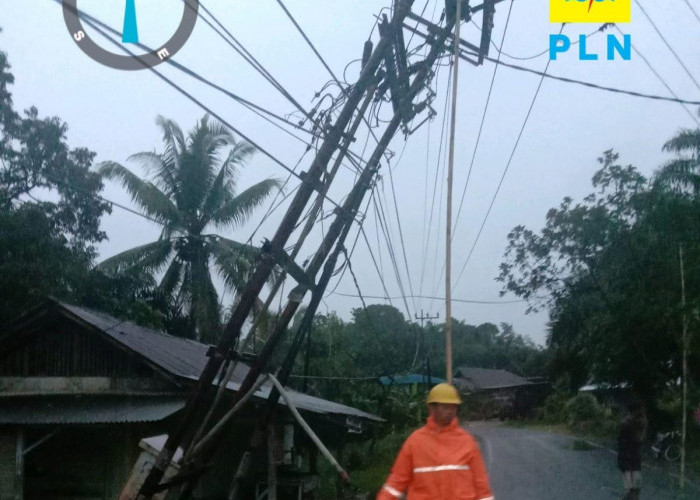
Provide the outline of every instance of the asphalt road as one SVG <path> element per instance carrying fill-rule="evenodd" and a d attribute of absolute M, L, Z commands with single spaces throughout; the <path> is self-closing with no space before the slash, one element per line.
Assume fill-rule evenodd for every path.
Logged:
<path fill-rule="evenodd" d="M 621 476 L 616 464 L 616 454 L 607 448 L 574 449 L 575 438 L 533 430 L 511 427 L 497 423 L 478 422 L 467 425 L 466 429 L 479 439 L 496 500 L 597 500 L 620 499 L 623 495 Z M 641 498 L 645 500 L 700 500 L 700 484 L 694 483 L 686 486 L 684 491 L 680 490 L 677 477 L 673 475 L 679 464 L 651 463 L 645 463 L 642 471 L 643 479 Z"/>

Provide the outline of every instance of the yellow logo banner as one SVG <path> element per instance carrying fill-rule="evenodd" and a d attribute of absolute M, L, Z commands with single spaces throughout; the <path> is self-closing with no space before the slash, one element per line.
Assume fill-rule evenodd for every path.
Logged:
<path fill-rule="evenodd" d="M 631 4 L 632 0 L 550 0 L 550 22 L 555 23 L 629 23 L 631 20 Z"/>

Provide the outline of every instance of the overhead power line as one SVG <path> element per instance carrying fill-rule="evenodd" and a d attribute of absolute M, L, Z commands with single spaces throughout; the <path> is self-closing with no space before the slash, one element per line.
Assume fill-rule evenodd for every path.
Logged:
<path fill-rule="evenodd" d="M 405 140 L 403 148 L 396 163 L 392 166 L 389 161 L 388 170 L 389 174 L 390 184 L 393 202 L 397 223 L 403 258 L 410 293 L 413 295 L 413 286 L 406 252 L 406 248 L 398 205 L 395 186 L 393 176 L 393 169 L 397 167 L 402 159 L 408 142 Z M 415 301 L 413 303 L 414 310 L 416 308 Z"/>
<path fill-rule="evenodd" d="M 281 0 L 276 0 L 285 13 L 304 39 L 338 86 L 344 96 L 348 96 L 347 89 L 342 84 L 315 46 Z M 367 118 L 361 114 L 361 118 L 368 128 L 371 135 L 377 143 L 379 143 L 379 139 L 374 132 Z"/>
<path fill-rule="evenodd" d="M 693 14 L 696 19 L 700 22 L 700 16 L 698 13 L 690 3 L 689 0 L 684 0 L 684 1 Z"/>
<path fill-rule="evenodd" d="M 144 64 L 145 67 L 181 94 L 229 128 L 253 146 L 265 156 L 272 160 L 273 162 L 298 179 L 304 183 L 303 177 L 295 172 L 275 156 L 246 135 L 216 112 L 153 67 L 149 67 Z M 103 22 L 84 12 L 80 13 L 85 22 L 111 43 L 138 60 L 141 60 L 139 56 L 120 43 L 110 37 L 101 26 L 106 26 Z M 337 203 L 325 194 L 323 194 L 324 198 L 334 205 L 337 208 L 342 210 L 342 206 Z M 322 193 L 322 188 L 314 187 L 317 192 Z M 60 4 L 62 0 L 53 0 Z"/>
<path fill-rule="evenodd" d="M 514 64 L 504 62 L 485 55 L 484 59 L 497 64 L 513 69 L 526 72 L 550 79 L 585 86 L 590 88 L 637 97 L 691 105 L 700 105 L 700 100 L 696 100 L 684 99 L 676 97 L 661 96 L 606 86 L 596 84 L 580 80 L 553 75 L 529 68 Z M 472 52 L 462 51 L 470 55 L 478 55 Z"/>
<path fill-rule="evenodd" d="M 455 284 L 456 287 L 463 274 L 469 262 L 475 248 L 479 240 L 495 202 L 498 194 L 509 169 L 522 136 L 540 91 L 552 59 L 548 59 L 547 63 L 531 103 L 516 140 L 500 180 L 481 225 L 474 242 L 461 269 Z M 564 25 L 561 26 L 560 34 L 563 30 Z"/>
<path fill-rule="evenodd" d="M 480 141 L 494 86 L 499 64 L 495 64 L 488 92 L 476 140 L 468 170 L 467 176 L 457 212 L 454 225 L 452 229 L 453 232 L 452 239 L 457 231 L 460 217 L 474 164 Z M 500 49 L 503 47 L 511 16 L 513 6 L 515 2 L 511 1 L 506 21 L 504 27 L 503 33 L 500 46 L 498 50 L 499 56 L 496 61 L 500 61 L 500 57 L 502 53 Z"/>
<path fill-rule="evenodd" d="M 677 53 L 672 47 L 666 38 L 661 32 L 651 17 L 644 8 L 638 0 L 634 1 L 641 10 L 652 26 L 656 32 L 660 37 L 666 46 L 688 75 L 694 83 L 696 87 L 700 90 L 700 84 L 693 75 L 680 57 Z"/>
<path fill-rule="evenodd" d="M 374 199 L 374 208 L 378 215 L 381 230 L 387 245 L 387 249 L 389 256 L 395 275 L 398 287 L 404 299 L 403 300 L 406 311 L 408 316 L 411 317 L 411 312 L 405 297 L 409 297 L 405 290 L 392 240 L 390 234 L 390 229 L 382 201 L 378 194 Z"/>
<path fill-rule="evenodd" d="M 400 296 L 396 297 L 386 295 L 382 296 L 378 295 L 370 295 L 364 294 L 361 296 L 365 299 L 397 300 L 405 298 L 416 298 L 445 301 L 444 297 L 425 295 Z M 452 301 L 462 303 L 488 305 L 504 305 L 511 304 L 526 303 L 526 300 L 498 301 L 488 301 L 480 300 L 460 299 L 452 298 Z M 360 295 L 349 294 L 338 292 L 334 292 L 335 295 L 352 298 L 360 298 Z"/>
<path fill-rule="evenodd" d="M 216 23 L 226 34 L 226 36 L 218 29 L 197 10 L 198 16 L 211 28 L 247 62 L 281 93 L 311 122 L 316 123 L 311 113 L 307 112 L 291 95 L 282 84 L 279 83 L 271 74 L 245 47 L 240 41 L 233 36 L 230 32 L 204 5 L 200 3 L 203 11 L 213 19 Z M 364 164 L 365 160 L 348 149 L 348 159 L 358 170 L 360 167 L 358 161 Z M 331 73 L 342 90 L 345 94 L 345 90 L 335 76 Z M 323 130 L 320 126 L 318 135 L 323 135 Z M 184 0 L 183 0 L 188 8 L 193 8 Z M 316 134 L 312 131 L 306 131 L 314 135 Z M 302 127 L 298 123 L 296 127 Z M 344 163 L 344 167 L 349 168 Z M 302 30 L 302 34 L 306 37 Z M 312 46 L 315 52 L 315 47 Z"/>
<path fill-rule="evenodd" d="M 491 44 L 498 53 L 511 59 L 518 60 L 530 60 L 538 58 L 548 53 L 551 49 L 547 48 L 537 53 L 530 56 L 515 56 L 506 52 L 501 50 L 492 39 Z M 587 40 L 594 35 L 605 30 L 608 25 L 605 24 L 600 27 L 594 31 L 584 36 Z M 571 46 L 574 46 L 580 43 L 580 38 L 571 42 Z M 476 22 L 472 19 L 472 23 L 480 32 L 481 29 Z"/>
<path fill-rule="evenodd" d="M 363 237 L 376 271 L 380 279 L 381 284 L 385 294 L 388 296 L 389 294 L 384 280 L 383 273 L 379 266 L 378 267 L 377 261 L 371 248 L 369 240 L 365 232 L 363 227 L 360 227 L 360 231 Z M 389 302 L 393 305 L 389 297 Z"/>
<path fill-rule="evenodd" d="M 666 81 L 651 64 L 649 60 L 638 50 L 634 44 L 631 44 L 632 48 L 636 55 L 642 58 L 647 66 L 657 78 L 674 97 L 678 98 L 677 94 L 674 92 Z M 690 110 L 687 104 L 679 101 L 681 105 L 694 122 L 695 121 L 700 126 L 700 122 Z M 615 26 L 616 30 L 621 34 L 623 34 L 619 27 Z"/>
<path fill-rule="evenodd" d="M 321 131 L 317 132 L 304 128 L 301 124 L 293 122 L 286 118 L 264 108 L 238 95 L 202 76 L 191 69 L 177 62 L 172 58 L 168 58 L 165 62 L 189 76 L 235 100 L 248 109 L 288 135 L 307 146 L 307 150 L 313 147 L 311 143 L 294 134 L 288 130 L 268 118 L 268 116 L 273 118 L 292 127 L 297 130 L 308 134 L 315 138 L 323 134 Z M 366 163 L 362 156 L 348 150 L 348 154 L 356 159 L 348 158 L 356 170 L 360 168 L 360 164 Z M 91 16 L 85 15 L 116 36 L 121 36 L 121 33 L 111 27 Z M 139 42 L 139 46 L 149 52 L 152 52 L 152 48 Z M 343 163 L 341 165 L 348 170 L 352 171 L 351 167 Z M 209 25 L 223 37 L 221 33 L 209 23 Z"/>
<path fill-rule="evenodd" d="M 320 61 L 338 85 L 340 86 L 341 90 L 343 89 L 342 85 L 339 80 L 321 55 L 303 30 L 281 0 L 277 0 L 277 2 L 290 20 L 294 25 Z"/>
<path fill-rule="evenodd" d="M 291 378 L 303 379 L 326 380 L 353 381 L 378 381 L 380 377 L 376 376 L 370 377 L 350 377 L 328 376 L 306 375 L 295 375 L 293 374 L 288 376 Z"/>
<path fill-rule="evenodd" d="M 229 38 L 225 36 L 218 30 L 197 10 L 197 15 L 208 25 L 230 46 L 238 53 L 286 98 L 307 118 L 313 122 L 313 117 L 296 100 L 264 67 L 236 38 L 200 1 L 199 3 L 203 11 L 207 13 L 214 21 L 226 34 Z M 183 0 L 187 8 L 193 8 L 184 0 Z"/>
<path fill-rule="evenodd" d="M 424 278 L 426 267 L 425 265 L 428 260 L 427 256 L 430 250 L 430 242 L 435 240 L 435 257 L 432 261 L 434 265 L 434 270 L 433 275 L 437 274 L 436 268 L 438 259 L 437 254 L 439 245 L 438 243 L 440 232 L 440 212 L 438 212 L 438 220 L 436 224 L 436 236 L 433 240 L 431 238 L 436 197 L 438 193 L 437 189 L 440 170 L 444 171 L 447 148 L 443 148 L 446 136 L 445 133 L 447 125 L 447 112 L 452 90 L 450 84 L 452 72 L 452 67 L 450 64 L 448 73 L 442 124 L 438 150 L 436 158 L 437 159 L 434 178 L 429 220 L 428 221 L 427 232 L 424 230 L 423 261 L 421 272 L 421 278 L 419 290 L 423 289 Z M 441 189 L 438 204 L 442 205 L 442 188 L 445 183 L 440 183 Z M 434 284 L 436 288 L 438 279 Z"/>

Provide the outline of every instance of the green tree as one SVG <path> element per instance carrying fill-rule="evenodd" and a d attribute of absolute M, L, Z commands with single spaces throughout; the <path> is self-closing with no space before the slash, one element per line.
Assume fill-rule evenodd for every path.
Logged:
<path fill-rule="evenodd" d="M 0 51 L 0 210 L 11 211 L 26 203 L 35 203 L 50 220 L 55 231 L 65 237 L 67 244 L 94 257 L 94 250 L 90 244 L 103 241 L 107 237 L 99 228 L 100 217 L 106 212 L 110 212 L 111 207 L 98 196 L 103 186 L 100 175 L 89 170 L 96 153 L 84 148 L 70 149 L 66 142 L 67 125 L 57 117 L 40 118 L 37 108 L 31 107 L 22 116 L 13 109 L 12 97 L 8 87 L 14 81 L 6 55 Z M 38 192 L 48 189 L 58 197 L 57 201 L 46 202 L 37 200 Z"/>
<path fill-rule="evenodd" d="M 186 318 L 187 327 L 197 340 L 212 343 L 217 342 L 220 323 L 220 310 L 217 292 L 213 283 L 210 268 L 213 263 L 228 289 L 236 291 L 245 280 L 259 249 L 207 232 L 211 228 L 218 230 L 232 229 L 246 222 L 254 211 L 279 184 L 275 179 L 264 180 L 237 194 L 236 177 L 238 170 L 255 152 L 254 146 L 238 139 L 222 125 L 204 116 L 186 137 L 178 125 L 170 120 L 158 116 L 157 123 L 163 133 L 163 149 L 162 153 L 142 152 L 129 157 L 145 168 L 150 180 L 142 179 L 117 162 L 103 162 L 98 169 L 106 178 L 118 180 L 131 196 L 134 203 L 147 215 L 161 224 L 163 228 L 160 237 L 155 241 L 121 253 L 101 263 L 100 268 L 113 275 L 132 269 L 144 270 L 154 276 L 165 270 L 157 288 L 158 293 Z"/>
<path fill-rule="evenodd" d="M 22 115 L 14 110 L 10 86 L 14 81 L 6 55 L 0 51 L 0 321 L 12 320 L 25 310 L 41 302 L 49 295 L 75 301 L 81 293 L 96 253 L 93 244 L 103 240 L 107 236 L 99 229 L 99 221 L 103 213 L 110 211 L 110 206 L 98 196 L 103 186 L 100 175 L 89 170 L 95 153 L 83 148 L 70 149 L 66 141 L 67 125 L 58 118 L 40 118 L 37 109 L 32 107 Z"/>
<path fill-rule="evenodd" d="M 695 241 L 700 233 L 700 200 L 686 191 L 679 194 L 675 187 L 659 182 L 654 187 L 632 167 L 617 165 L 618 156 L 609 150 L 600 160 L 602 167 L 592 179 L 596 191 L 576 205 L 569 197 L 557 208 L 548 212 L 545 226 L 538 234 L 520 226 L 511 232 L 499 280 L 504 283 L 503 293 L 511 292 L 527 299 L 533 309 L 548 307 L 551 321 L 548 341 L 553 379 L 565 375 L 574 388 L 593 378 L 602 382 L 630 382 L 640 394 L 652 401 L 679 377 L 680 289 L 680 276 L 678 262 L 678 243 Z M 688 300 L 696 305 L 700 291 L 699 259 L 696 244 L 694 252 L 688 252 L 686 280 Z"/>
<path fill-rule="evenodd" d="M 655 179 L 657 183 L 679 192 L 686 192 L 693 196 L 700 196 L 700 129 L 683 129 L 663 146 L 663 150 L 674 153 L 681 156 L 666 163 L 656 174 Z"/>
<path fill-rule="evenodd" d="M 418 338 L 418 328 L 406 321 L 402 313 L 391 305 L 373 304 L 363 308 L 352 309 L 352 321 L 347 327 L 347 332 L 350 352 L 355 359 L 358 370 L 366 376 L 374 375 L 379 376 L 383 375 L 406 374 L 410 369 L 415 369 L 416 353 Z"/>

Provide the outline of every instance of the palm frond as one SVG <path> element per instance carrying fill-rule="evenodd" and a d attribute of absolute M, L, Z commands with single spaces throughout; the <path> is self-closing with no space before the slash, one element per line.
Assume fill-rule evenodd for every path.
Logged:
<path fill-rule="evenodd" d="M 107 259 L 96 266 L 100 270 L 108 274 L 115 275 L 137 269 L 151 274 L 159 272 L 167 262 L 172 250 L 172 246 L 170 240 L 157 240 L 157 241 L 127 250 Z"/>
<path fill-rule="evenodd" d="M 178 182 L 178 175 L 181 165 L 181 157 L 187 149 L 187 143 L 181 128 L 173 121 L 164 117 L 159 115 L 156 120 L 157 125 L 162 129 L 163 135 L 164 151 L 160 156 L 163 162 L 160 169 L 155 170 L 159 185 L 170 186 L 176 193 L 179 189 Z"/>
<path fill-rule="evenodd" d="M 225 162 L 221 167 L 219 173 L 213 182 L 207 194 L 200 211 L 199 221 L 197 229 L 201 231 L 208 225 L 214 213 L 230 198 L 230 194 L 226 188 L 226 178 L 231 176 L 228 170 L 229 166 Z"/>
<path fill-rule="evenodd" d="M 690 190 L 694 193 L 700 193 L 700 163 L 694 159 L 681 158 L 669 161 L 656 172 L 654 182 L 658 185 L 666 187 L 676 191 L 681 191 Z"/>
<path fill-rule="evenodd" d="M 227 290 L 234 291 L 242 288 L 249 276 L 250 271 L 259 254 L 260 250 L 253 246 L 244 244 L 228 239 L 220 237 L 213 237 L 209 239 L 209 246 L 220 276 L 223 280 Z"/>
<path fill-rule="evenodd" d="M 111 180 L 119 180 L 130 195 L 132 200 L 149 216 L 165 225 L 172 226 L 177 226 L 180 222 L 180 214 L 176 207 L 167 196 L 151 183 L 143 180 L 118 163 L 109 161 L 103 162 L 98 166 L 98 172 L 105 177 Z"/>
<path fill-rule="evenodd" d="M 226 160 L 226 162 L 236 166 L 243 165 L 257 152 L 257 148 L 245 140 L 236 140 L 232 147 Z M 231 172 L 236 172 L 235 168 Z"/>
<path fill-rule="evenodd" d="M 158 286 L 158 290 L 166 297 L 173 297 L 178 285 L 182 279 L 182 269 L 183 267 L 181 259 L 180 260 L 177 255 L 172 260 Z"/>
<path fill-rule="evenodd" d="M 664 144 L 663 149 L 665 151 L 679 153 L 684 153 L 686 152 L 692 154 L 696 159 L 700 159 L 700 129 L 685 129 L 680 131 L 677 135 Z"/>
<path fill-rule="evenodd" d="M 201 158 L 203 163 L 211 165 L 218 164 L 220 161 L 219 155 L 222 148 L 236 143 L 234 136 L 227 127 L 215 120 L 210 122 L 209 116 L 205 115 L 191 132 L 188 137 L 189 141 L 189 151 L 193 156 Z M 206 157 L 209 161 L 203 161 Z"/>
<path fill-rule="evenodd" d="M 244 224 L 254 211 L 270 194 L 274 189 L 278 189 L 281 184 L 279 180 L 275 179 L 267 179 L 256 184 L 247 189 L 235 197 L 228 200 L 212 217 L 212 221 L 218 226 L 228 226 L 235 227 Z"/>
<path fill-rule="evenodd" d="M 176 170 L 171 163 L 166 162 L 166 155 L 153 152 L 140 152 L 129 156 L 127 160 L 133 161 L 143 168 L 145 172 L 153 178 L 158 189 L 170 198 L 174 198 L 178 188 L 175 174 Z"/>
<path fill-rule="evenodd" d="M 238 170 L 238 166 L 243 164 L 256 150 L 254 147 L 245 141 L 235 141 L 226 160 L 222 164 L 216 177 L 212 183 L 202 206 L 200 220 L 200 230 L 204 229 L 218 209 L 235 197 L 235 187 Z"/>
<path fill-rule="evenodd" d="M 218 127 L 214 127 L 213 131 L 206 115 L 188 135 L 188 148 L 182 155 L 178 178 L 179 182 L 181 202 L 178 206 L 188 219 L 188 225 L 199 224 L 202 208 L 206 198 L 217 176 L 219 161 L 218 154 L 223 147 L 234 142 L 234 138 L 232 134 L 224 129 L 222 134 Z"/>

